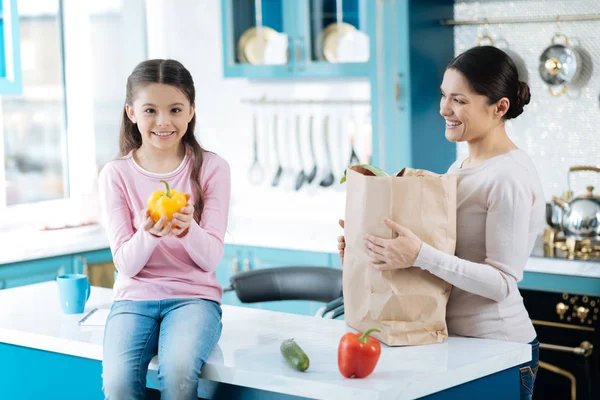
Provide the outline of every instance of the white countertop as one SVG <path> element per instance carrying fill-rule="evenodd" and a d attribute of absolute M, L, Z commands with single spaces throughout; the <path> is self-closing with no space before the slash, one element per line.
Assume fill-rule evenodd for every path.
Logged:
<path fill-rule="evenodd" d="M 104 231 L 99 225 L 53 231 L 25 230 L 13 232 L 0 232 L 0 243 L 7 244 L 0 253 L 0 265 L 16 262 L 109 248 L 109 244 Z M 229 229 L 225 237 L 225 244 L 288 249 L 304 251 L 321 252 L 336 254 L 337 238 L 342 232 L 340 228 L 326 224 L 308 227 L 300 225 L 293 229 L 287 229 L 283 232 L 274 224 L 251 224 L 249 220 L 247 224 L 239 222 Z M 596 262 L 530 257 L 524 271 L 595 278 L 600 278 L 600 262 Z"/>
<path fill-rule="evenodd" d="M 411 399 L 434 393 L 529 361 L 531 357 L 530 345 L 487 340 L 450 337 L 445 343 L 423 346 L 390 348 L 383 345 L 380 360 L 373 374 L 365 379 L 346 379 L 339 372 L 337 366 L 337 347 L 339 340 L 349 329 L 344 321 L 324 319 L 239 307 L 223 306 L 223 332 L 220 340 L 202 370 L 201 377 L 207 380 L 312 398 L 369 399 Z M 0 291 L 0 342 L 98 360 L 102 358 L 103 327 L 79 327 L 77 323 L 84 314 L 66 315 L 60 311 L 56 282 L 38 284 Z M 304 374 L 291 369 L 285 362 L 279 352 L 280 342 L 293 337 L 310 357 L 310 367 Z M 86 312 L 95 307 L 107 307 L 111 304 L 112 290 L 93 286 Z M 150 364 L 150 371 L 156 371 L 156 356 Z"/>

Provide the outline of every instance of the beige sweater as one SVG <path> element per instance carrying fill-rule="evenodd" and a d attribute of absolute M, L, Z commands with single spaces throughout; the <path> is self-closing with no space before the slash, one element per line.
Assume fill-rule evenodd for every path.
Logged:
<path fill-rule="evenodd" d="M 534 339 L 536 335 L 516 283 L 522 279 L 525 264 L 532 250 L 536 237 L 544 228 L 545 202 L 542 186 L 532 161 L 524 151 L 517 149 L 474 166 L 461 168 L 462 161 L 454 163 L 447 173 L 457 174 L 457 243 L 455 256 L 444 253 L 424 243 L 414 265 L 430 272 L 454 285 L 447 307 L 447 320 L 449 333 L 453 335 L 493 339 L 526 343 Z"/>

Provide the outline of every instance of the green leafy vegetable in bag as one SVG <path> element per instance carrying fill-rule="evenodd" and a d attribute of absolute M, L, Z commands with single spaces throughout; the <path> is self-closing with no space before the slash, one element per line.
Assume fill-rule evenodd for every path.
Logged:
<path fill-rule="evenodd" d="M 385 171 L 379 168 L 369 164 L 358 164 L 351 167 L 359 167 L 366 170 L 370 171 L 375 176 L 390 176 Z M 346 180 L 346 172 L 347 170 L 344 171 L 344 176 L 340 179 L 340 184 L 343 184 Z"/>

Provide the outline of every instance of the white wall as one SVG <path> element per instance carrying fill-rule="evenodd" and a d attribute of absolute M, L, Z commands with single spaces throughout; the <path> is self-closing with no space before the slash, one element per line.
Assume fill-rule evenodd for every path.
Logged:
<path fill-rule="evenodd" d="M 337 218 L 343 217 L 344 199 L 343 186 L 337 184 L 327 189 L 312 187 L 297 192 L 290 188 L 291 178 L 286 189 L 272 188 L 266 183 L 259 187 L 252 187 L 246 178 L 252 159 L 252 107 L 241 103 L 241 99 L 262 97 L 294 99 L 369 99 L 370 91 L 368 80 L 339 81 L 333 80 L 283 82 L 279 81 L 251 81 L 244 79 L 223 79 L 222 49 L 221 0 L 147 0 L 149 58 L 172 58 L 181 61 L 190 71 L 194 77 L 197 95 L 197 135 L 203 147 L 221 154 L 232 166 L 232 208 L 229 228 L 231 235 L 227 239 L 236 243 L 296 248 L 319 249 L 335 252 L 335 240 L 340 231 L 337 226 Z M 271 136 L 266 143 L 273 107 L 261 109 L 259 136 L 261 159 L 267 157 L 270 162 L 266 181 L 270 181 L 274 173 Z M 301 113 L 303 117 L 302 139 L 307 138 L 306 117 L 309 111 L 321 115 L 326 112 L 342 117 L 356 111 L 357 120 L 364 121 L 369 105 L 352 110 L 340 107 L 321 108 L 294 107 L 285 110 Z M 338 120 L 334 118 L 331 123 L 334 158 L 340 166 L 336 172 L 342 174 L 343 160 L 349 157 L 347 137 L 337 135 Z M 295 136 L 289 134 L 290 146 L 295 142 Z M 292 163 L 298 163 L 295 155 L 291 154 Z M 304 156 L 309 154 L 303 141 Z M 322 137 L 322 132 L 315 131 L 315 136 Z M 323 152 L 316 155 L 322 162 Z M 344 124 L 344 133 L 348 130 Z"/>

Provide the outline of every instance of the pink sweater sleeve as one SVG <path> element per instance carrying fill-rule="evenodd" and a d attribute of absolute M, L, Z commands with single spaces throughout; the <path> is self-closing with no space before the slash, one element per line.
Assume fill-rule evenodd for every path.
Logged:
<path fill-rule="evenodd" d="M 494 183 L 488 197 L 488 206 L 485 229 L 486 256 L 485 263 L 476 263 L 447 254 L 424 243 L 415 262 L 416 266 L 428 271 L 463 290 L 498 302 L 508 297 L 517 282 L 522 279 L 524 268 L 531 249 L 531 244 L 529 228 L 532 210 L 533 194 L 527 183 L 513 179 L 508 179 Z"/>
<path fill-rule="evenodd" d="M 122 181 L 115 169 L 107 166 L 101 172 L 99 176 L 99 193 L 103 224 L 106 230 L 115 266 L 119 273 L 129 278 L 136 276 L 147 263 L 157 245 L 161 239 L 143 230 L 136 230 L 133 225 L 131 214 L 124 191 Z"/>
<path fill-rule="evenodd" d="M 223 160 L 219 160 L 213 169 L 208 169 L 204 187 L 204 207 L 200 224 L 193 220 L 187 233 L 181 240 L 184 247 L 194 262 L 204 271 L 213 272 L 221 261 L 224 254 L 224 238 L 227 227 L 231 187 L 230 166 Z"/>

